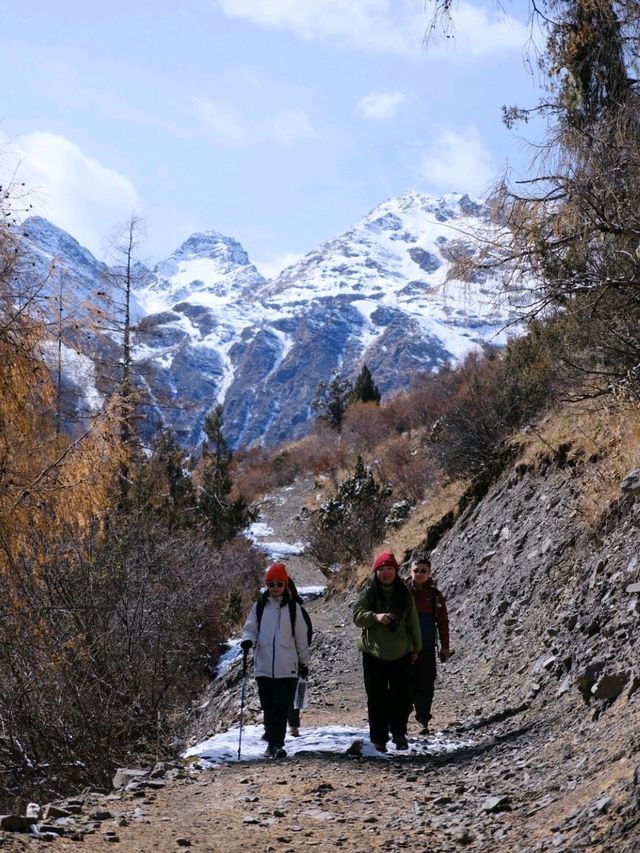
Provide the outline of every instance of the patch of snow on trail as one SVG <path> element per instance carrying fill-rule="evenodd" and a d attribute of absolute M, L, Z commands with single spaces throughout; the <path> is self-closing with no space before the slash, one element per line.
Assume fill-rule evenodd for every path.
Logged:
<path fill-rule="evenodd" d="M 362 741 L 362 756 L 385 760 L 415 754 L 420 755 L 453 752 L 475 745 L 473 740 L 455 740 L 440 733 L 436 733 L 426 738 L 409 738 L 410 749 L 406 751 L 398 751 L 389 743 L 389 753 L 378 753 L 368 740 L 368 732 L 364 729 L 346 726 L 332 726 L 305 729 L 303 725 L 299 738 L 287 737 L 285 748 L 289 756 L 311 752 L 335 753 L 342 756 L 355 741 Z M 190 748 L 183 754 L 185 758 L 198 757 L 204 765 L 218 765 L 238 760 L 239 728 L 232 728 L 226 732 L 220 733 Z M 247 725 L 242 730 L 241 761 L 252 761 L 263 759 L 267 743 L 262 739 L 263 725 Z"/>
<path fill-rule="evenodd" d="M 271 535 L 274 531 L 270 526 L 263 522 L 255 522 L 246 529 L 246 536 L 254 541 L 256 540 Z"/>

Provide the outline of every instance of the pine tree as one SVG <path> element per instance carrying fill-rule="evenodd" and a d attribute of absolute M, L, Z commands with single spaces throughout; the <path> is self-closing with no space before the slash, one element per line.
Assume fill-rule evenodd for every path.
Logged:
<path fill-rule="evenodd" d="M 341 430 L 344 413 L 352 400 L 353 386 L 349 380 L 340 376 L 338 371 L 334 369 L 331 380 L 323 380 L 318 385 L 310 407 L 318 413 L 318 417 L 325 422 L 333 429 L 339 432 Z"/>
<path fill-rule="evenodd" d="M 380 391 L 373 381 L 371 373 L 366 363 L 364 363 L 353 388 L 351 402 L 364 402 L 362 403 L 372 402 L 378 404 L 381 398 Z"/>
<path fill-rule="evenodd" d="M 230 471 L 232 453 L 223 434 L 223 407 L 219 403 L 212 412 L 207 415 L 204 424 L 206 438 L 202 448 L 202 482 L 198 502 L 198 510 L 206 521 L 210 540 L 218 546 L 231 539 L 257 516 L 248 506 L 242 496 L 231 501 L 230 494 L 233 486 Z"/>

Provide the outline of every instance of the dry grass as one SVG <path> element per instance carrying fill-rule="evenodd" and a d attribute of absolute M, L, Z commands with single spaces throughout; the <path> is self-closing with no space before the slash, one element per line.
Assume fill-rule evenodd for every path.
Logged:
<path fill-rule="evenodd" d="M 529 428 L 513 438 L 522 447 L 517 464 L 523 464 L 534 469 L 566 454 L 566 461 L 573 476 L 580 484 L 580 509 L 583 522 L 590 527 L 596 527 L 606 515 L 612 503 L 620 497 L 620 483 L 626 474 L 640 465 L 640 406 L 637 401 L 631 404 L 610 400 L 587 401 L 567 406 L 548 415 L 538 426 Z"/>

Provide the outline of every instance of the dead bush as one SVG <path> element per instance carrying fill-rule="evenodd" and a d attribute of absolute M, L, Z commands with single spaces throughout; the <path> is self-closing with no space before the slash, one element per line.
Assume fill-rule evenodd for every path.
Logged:
<path fill-rule="evenodd" d="M 86 533 L 70 528 L 39 566 L 20 560 L 0 578 L 0 669 L 3 674 L 0 684 L 0 807 L 6 810 L 17 804 L 19 797 L 53 798 L 81 785 L 107 785 L 115 767 L 165 754 L 196 691 L 208 677 L 221 640 L 227 636 L 229 627 L 223 601 L 230 590 L 236 589 L 246 610 L 257 588 L 263 556 L 236 542 L 217 551 L 192 532 L 167 533 L 166 528 L 139 516 L 114 519 L 105 534 L 97 525 Z"/>
<path fill-rule="evenodd" d="M 344 447 L 352 451 L 361 452 L 370 452 L 392 433 L 394 427 L 386 408 L 372 402 L 363 403 L 359 402 L 351 405 L 344 414 L 342 424 L 342 440 Z"/>
<path fill-rule="evenodd" d="M 427 454 L 423 446 L 419 446 L 406 434 L 392 437 L 379 447 L 377 452 L 378 468 L 383 479 L 391 484 L 396 499 L 405 500 L 414 505 L 421 501 L 429 487 L 437 477 L 437 467 Z"/>

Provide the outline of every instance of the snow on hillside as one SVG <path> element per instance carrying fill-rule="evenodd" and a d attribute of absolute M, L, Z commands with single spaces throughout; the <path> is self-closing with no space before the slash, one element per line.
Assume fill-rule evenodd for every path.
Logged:
<path fill-rule="evenodd" d="M 152 270 L 139 267 L 141 285 L 135 291 L 142 318 L 134 343 L 135 358 L 154 366 L 158 399 L 157 417 L 175 429 L 185 445 L 199 442 L 204 416 L 218 401 L 225 404 L 225 424 L 231 444 L 258 442 L 269 445 L 303 435 L 310 427 L 310 403 L 319 382 L 337 370 L 353 378 L 365 361 L 384 395 L 408 387 L 418 371 L 432 371 L 486 342 L 500 345 L 517 329 L 525 291 L 505 294 L 498 280 L 477 273 L 471 282 L 448 281 L 453 257 L 474 253 L 473 234 L 488 226 L 483 205 L 465 195 L 451 194 L 437 198 L 412 191 L 383 202 L 350 229 L 319 246 L 272 280 L 265 280 L 237 241 L 214 230 L 195 234 Z M 68 275 L 77 279 L 87 297 L 108 270 L 66 234 L 43 220 L 32 220 L 33 250 L 41 267 L 57 246 Z"/>

